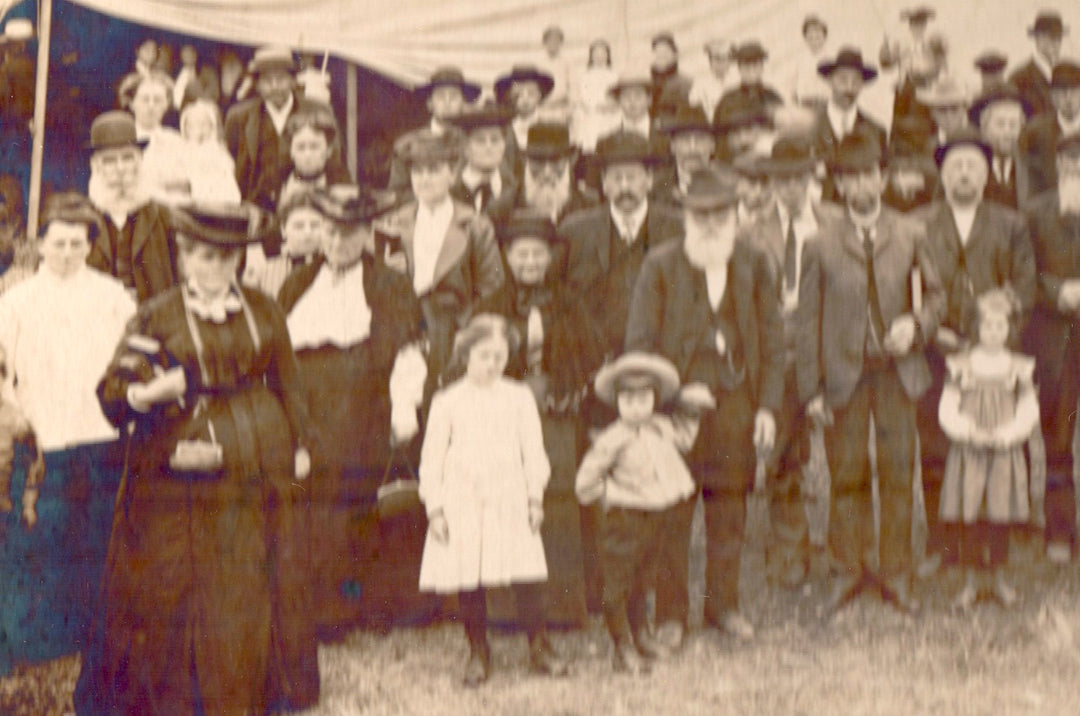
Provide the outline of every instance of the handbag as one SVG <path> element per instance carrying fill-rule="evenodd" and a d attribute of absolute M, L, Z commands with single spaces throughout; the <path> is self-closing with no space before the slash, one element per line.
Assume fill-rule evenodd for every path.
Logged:
<path fill-rule="evenodd" d="M 419 497 L 419 480 L 411 464 L 407 459 L 404 461 L 409 473 L 407 477 L 398 477 L 391 480 L 390 475 L 397 449 L 395 446 L 389 456 L 380 485 L 376 493 L 376 512 L 380 521 L 390 520 L 403 516 L 421 508 L 421 501 Z"/>
<path fill-rule="evenodd" d="M 207 413 L 206 421 L 209 440 L 199 438 L 178 440 L 169 459 L 169 468 L 175 477 L 188 480 L 199 480 L 215 478 L 221 475 L 224 469 L 224 455 L 222 446 L 218 443 L 213 422 L 209 415 L 206 396 L 200 395 L 192 414 L 192 421 L 203 412 Z M 209 376 L 203 356 L 204 347 L 198 327 L 187 301 L 186 292 L 182 292 L 185 314 L 199 366 L 203 386 L 209 385 Z M 240 294 L 241 305 L 256 351 L 260 348 L 260 339 L 247 303 Z"/>

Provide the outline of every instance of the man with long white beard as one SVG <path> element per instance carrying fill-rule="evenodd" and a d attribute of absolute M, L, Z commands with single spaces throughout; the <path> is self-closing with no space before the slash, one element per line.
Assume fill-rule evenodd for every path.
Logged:
<path fill-rule="evenodd" d="M 1034 310 L 1024 338 L 1025 351 L 1036 357 L 1036 373 L 1047 462 L 1046 525 L 1047 555 L 1053 562 L 1066 563 L 1076 534 L 1073 477 L 1075 456 L 1073 452 L 1080 385 L 1080 344 L 1075 337 L 1080 329 L 1080 253 L 1074 249 L 1080 240 L 1080 133 L 1060 138 L 1056 149 L 1057 188 L 1032 199 L 1026 212 L 1030 228 L 1039 281 Z"/>
<path fill-rule="evenodd" d="M 881 195 L 885 186 L 880 149 L 876 140 L 854 135 L 841 143 L 830 167 L 847 208 L 829 241 L 810 242 L 804 250 L 797 320 L 796 367 L 800 393 L 809 417 L 825 427 L 825 442 L 831 477 L 829 541 L 838 568 L 823 615 L 829 618 L 867 586 L 879 589 L 883 598 L 905 614 L 917 613 L 919 607 L 911 592 L 912 551 L 911 522 L 913 503 L 912 477 L 916 450 L 916 401 L 931 383 L 923 347 L 932 339 L 944 309 L 944 293 L 921 225 L 882 205 Z M 875 535 L 869 455 L 869 428 L 871 415 L 874 421 L 880 494 L 880 565 L 870 558 Z M 913 274 L 917 269 L 921 289 L 915 290 Z"/>
<path fill-rule="evenodd" d="M 983 196 L 990 172 L 992 150 L 974 129 L 967 129 L 955 134 L 936 151 L 945 197 L 913 215 L 925 221 L 927 238 L 941 282 L 946 292 L 946 309 L 934 339 L 926 352 L 933 383 L 919 401 L 918 408 L 923 479 L 928 514 L 935 515 L 950 442 L 938 424 L 938 409 L 946 373 L 946 356 L 967 349 L 975 338 L 970 331 L 974 318 L 976 297 L 989 289 L 1010 286 L 1020 303 L 1016 328 L 1022 331 L 1035 299 L 1036 285 L 1035 266 L 1027 223 L 1020 214 Z M 932 517 L 929 544 L 931 553 L 944 546 L 943 556 L 958 553 Z"/>
<path fill-rule="evenodd" d="M 568 127 L 564 124 L 543 122 L 529 128 L 528 145 L 525 150 L 525 166 L 521 186 L 513 208 L 531 208 L 548 217 L 557 225 L 560 221 L 574 212 L 594 206 L 597 202 L 596 197 L 581 192 L 574 182 L 574 169 L 578 153 L 570 142 Z"/>
<path fill-rule="evenodd" d="M 179 277 L 176 249 L 165 208 L 139 193 L 142 150 L 136 140 L 135 125 L 131 115 L 123 111 L 109 111 L 97 117 L 91 125 L 91 150 L 88 195 L 97 210 L 103 215 L 105 231 L 95 240 L 87 265 L 118 278 L 139 303 L 178 283 Z"/>
<path fill-rule="evenodd" d="M 677 366 L 682 384 L 702 384 L 716 397 L 717 409 L 702 417 L 700 433 L 686 460 L 703 496 L 706 538 L 705 620 L 739 639 L 752 639 L 755 629 L 739 610 L 738 579 L 746 510 L 746 498 L 755 478 L 755 453 L 767 455 L 775 441 L 775 414 L 780 410 L 784 385 L 784 338 L 775 273 L 765 253 L 751 242 L 736 241 L 735 192 L 729 176 L 711 168 L 694 173 L 683 202 L 685 229 L 682 241 L 670 242 L 648 254 L 635 285 L 627 325 L 625 349 L 660 353 Z M 691 524 L 696 498 L 679 507 L 678 527 L 669 534 L 660 554 L 661 576 L 657 583 L 656 616 L 660 641 L 673 648 L 682 643 L 688 616 L 688 559 Z"/>

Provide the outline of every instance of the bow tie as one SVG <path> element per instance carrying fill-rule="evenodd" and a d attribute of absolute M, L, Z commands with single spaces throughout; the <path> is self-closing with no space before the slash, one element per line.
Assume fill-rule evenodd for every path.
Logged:
<path fill-rule="evenodd" d="M 551 302 L 553 295 L 551 289 L 545 286 L 519 286 L 516 295 L 516 308 L 519 315 L 523 316 L 527 316 L 532 308 L 542 308 Z"/>
<path fill-rule="evenodd" d="M 224 323 L 230 313 L 239 312 L 242 308 L 240 297 L 235 287 L 229 289 L 228 293 L 215 298 L 208 298 L 201 294 L 192 281 L 188 283 L 186 293 L 186 299 L 188 307 L 194 315 L 203 320 L 219 324 Z"/>

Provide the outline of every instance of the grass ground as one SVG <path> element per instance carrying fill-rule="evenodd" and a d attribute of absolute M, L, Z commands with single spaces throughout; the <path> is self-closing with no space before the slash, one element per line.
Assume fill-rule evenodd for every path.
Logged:
<path fill-rule="evenodd" d="M 1057 568 L 1042 561 L 1036 544 L 1014 543 L 1010 574 L 1021 595 L 1021 603 L 1011 611 L 982 601 L 968 614 L 951 613 L 948 603 L 959 588 L 959 576 L 946 569 L 918 585 L 925 609 L 918 619 L 901 616 L 872 596 L 864 595 L 827 626 L 818 619 L 825 585 L 812 583 L 796 593 L 770 588 L 744 569 L 743 588 L 745 610 L 759 628 L 756 641 L 740 644 L 714 630 L 695 630 L 684 651 L 659 665 L 649 677 L 632 678 L 611 673 L 608 637 L 599 619 L 582 631 L 554 633 L 555 647 L 574 664 L 572 676 L 554 681 L 528 673 L 525 636 L 509 632 L 492 632 L 493 676 L 483 688 L 468 692 L 458 685 L 467 650 L 461 628 L 453 624 L 395 631 L 387 636 L 358 630 L 341 642 L 321 646 L 322 701 L 304 716 L 351 716 L 355 714 L 893 714 L 1080 714 L 1080 576 L 1075 563 Z M 41 715 L 66 712 L 79 666 L 77 656 L 25 669 L 0 681 L 0 713 Z"/>

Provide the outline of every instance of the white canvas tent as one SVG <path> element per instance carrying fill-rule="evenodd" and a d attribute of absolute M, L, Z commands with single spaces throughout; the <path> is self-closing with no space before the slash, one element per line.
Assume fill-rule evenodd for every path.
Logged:
<path fill-rule="evenodd" d="M 307 51 L 328 52 L 371 69 L 410 87 L 421 82 L 439 65 L 452 64 L 462 67 L 467 75 L 488 84 L 516 63 L 538 57 L 542 29 L 551 23 L 563 27 L 567 41 L 564 53 L 571 62 L 584 66 L 587 44 L 600 36 L 612 43 L 616 69 L 647 68 L 650 38 L 659 31 L 671 31 L 680 45 L 682 71 L 694 74 L 705 71 L 704 42 L 717 36 L 734 40 L 760 39 L 771 53 L 766 79 L 781 85 L 799 51 L 801 19 L 811 11 L 829 23 L 831 47 L 854 43 L 870 58 L 875 58 L 884 36 L 899 37 L 905 32 L 898 15 L 912 0 L 570 0 L 238 0 L 70 0 L 75 3 L 115 17 L 192 36 L 254 45 L 283 44 Z M 956 0 L 938 3 L 938 16 L 929 29 L 948 38 L 952 70 L 964 80 L 974 81 L 971 59 L 986 48 L 998 48 L 1019 64 L 1031 51 L 1025 30 L 1038 8 L 1056 8 L 1080 35 L 1080 7 L 1072 0 L 1042 0 L 1037 6 L 1006 0 Z M 51 0 L 39 0 L 39 71 L 35 128 L 40 132 L 45 109 Z M 870 112 L 885 120 L 889 113 L 892 79 L 885 74 L 863 99 Z M 44 137 L 35 135 L 30 192 L 31 220 L 35 223 Z M 1065 55 L 1076 55 L 1076 36 L 1066 36 Z"/>

